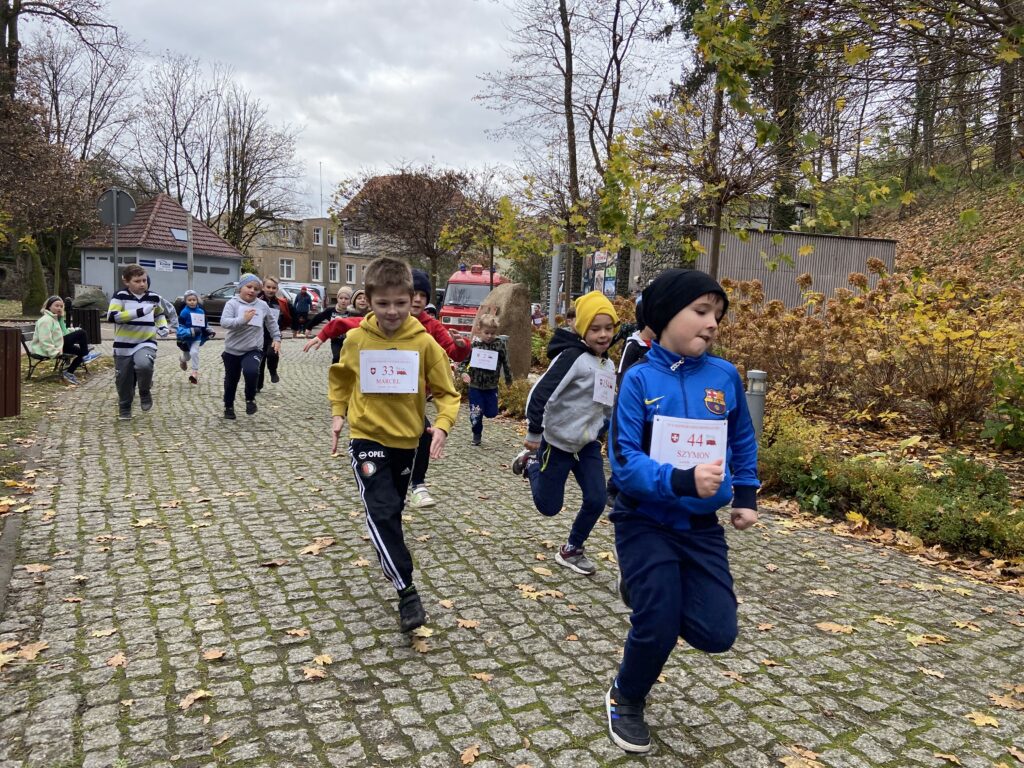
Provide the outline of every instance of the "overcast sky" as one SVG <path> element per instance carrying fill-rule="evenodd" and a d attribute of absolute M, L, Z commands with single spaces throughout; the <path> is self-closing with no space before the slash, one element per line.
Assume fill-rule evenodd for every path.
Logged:
<path fill-rule="evenodd" d="M 503 2 L 492 0 L 216 0 L 107 0 L 108 18 L 155 56 L 167 49 L 231 66 L 237 80 L 265 102 L 275 123 L 288 122 L 300 129 L 298 153 L 307 173 L 311 216 L 319 206 L 319 171 L 322 164 L 325 209 L 338 181 L 365 168 L 384 168 L 399 162 L 434 162 L 441 166 L 478 167 L 485 164 L 512 163 L 514 144 L 491 140 L 484 131 L 501 125 L 501 116 L 471 98 L 481 90 L 480 73 L 506 66 L 504 46 L 511 17 Z"/>

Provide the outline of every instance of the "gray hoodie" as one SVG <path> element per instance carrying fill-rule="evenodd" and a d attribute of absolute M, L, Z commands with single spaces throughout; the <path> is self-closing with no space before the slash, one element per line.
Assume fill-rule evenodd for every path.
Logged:
<path fill-rule="evenodd" d="M 240 355 L 253 350 L 263 350 L 264 326 L 274 341 L 280 341 L 281 336 L 279 327 L 267 304 L 262 299 L 257 299 L 250 303 L 243 302 L 237 294 L 227 302 L 223 309 L 220 324 L 226 331 L 224 352 L 233 355 Z M 255 309 L 257 313 L 251 324 L 244 321 L 245 313 L 250 309 Z"/>
<path fill-rule="evenodd" d="M 538 442 L 542 435 L 546 442 L 564 451 L 574 453 L 596 439 L 605 427 L 612 408 L 594 399 L 596 374 L 600 371 L 608 375 L 614 382 L 615 366 L 607 357 L 594 355 L 580 337 L 572 331 L 560 328 L 555 331 L 549 343 L 548 352 L 551 362 L 547 370 L 531 389 L 527 403 L 528 441 Z"/>

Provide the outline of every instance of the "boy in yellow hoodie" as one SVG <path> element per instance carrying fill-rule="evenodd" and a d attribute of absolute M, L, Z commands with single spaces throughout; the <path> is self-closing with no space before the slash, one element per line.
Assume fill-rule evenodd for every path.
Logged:
<path fill-rule="evenodd" d="M 460 400 L 454 386 L 447 355 L 416 318 L 410 316 L 413 293 L 412 271 L 404 261 L 380 256 L 367 267 L 364 280 L 371 311 L 347 337 L 338 363 L 330 367 L 328 396 L 332 406 L 332 450 L 336 453 L 340 433 L 347 417 L 350 431 L 349 455 L 366 513 L 367 529 L 384 574 L 398 590 L 400 629 L 406 633 L 426 623 L 424 608 L 412 580 L 414 566 L 402 532 L 402 514 L 417 447 L 423 428 L 427 388 L 432 392 L 437 411 L 429 452 L 432 459 L 439 459 L 458 412 Z"/>

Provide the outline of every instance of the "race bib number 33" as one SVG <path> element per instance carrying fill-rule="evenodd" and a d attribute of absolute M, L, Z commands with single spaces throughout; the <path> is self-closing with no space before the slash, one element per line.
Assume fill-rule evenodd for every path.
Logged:
<path fill-rule="evenodd" d="M 419 352 L 398 350 L 361 350 L 360 355 L 360 389 L 362 393 L 380 393 L 405 394 L 419 392 Z"/>
<path fill-rule="evenodd" d="M 679 469 L 688 469 L 700 464 L 705 464 L 726 458 L 728 421 L 675 418 L 656 415 L 653 424 L 651 446 L 651 458 L 660 463 L 670 464 Z"/>

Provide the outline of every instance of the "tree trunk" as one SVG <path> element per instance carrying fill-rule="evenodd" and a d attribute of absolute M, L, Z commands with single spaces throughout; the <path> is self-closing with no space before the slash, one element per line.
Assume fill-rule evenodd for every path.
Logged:
<path fill-rule="evenodd" d="M 776 182 L 769 226 L 773 229 L 789 230 L 796 222 L 796 211 L 794 200 L 796 194 L 798 113 L 803 74 L 798 63 L 798 41 L 799 29 L 787 21 L 776 26 L 772 33 L 773 41 L 772 54 L 772 107 L 779 132 L 776 147 L 778 177 Z"/>
<path fill-rule="evenodd" d="M 1014 66 L 1010 63 L 1003 63 L 999 69 L 998 101 L 997 106 L 997 118 L 993 140 L 993 161 L 995 168 L 1005 172 L 1010 170 L 1012 163 L 1013 96 L 1014 86 Z"/>
<path fill-rule="evenodd" d="M 720 156 L 721 135 L 724 125 L 724 88 L 717 82 L 718 78 L 716 73 L 715 97 L 713 109 L 709 153 L 712 171 L 711 176 L 716 182 L 721 181 L 722 177 L 720 170 Z M 713 279 L 717 279 L 719 262 L 724 202 L 722 198 L 722 190 L 717 190 L 711 205 L 713 224 L 712 242 L 709 257 L 709 273 Z"/>
<path fill-rule="evenodd" d="M 18 26 L 18 18 L 21 12 L 21 0 L 0 0 L 0 40 L 2 44 L 0 59 L 0 97 L 14 98 L 16 91 L 17 75 L 19 63 L 20 45 Z"/>
<path fill-rule="evenodd" d="M 559 0 L 559 12 L 562 31 L 563 61 L 563 106 L 567 137 L 567 148 L 568 186 L 570 207 L 569 219 L 566 223 L 568 262 L 566 266 L 566 292 L 571 295 L 573 290 L 578 290 L 582 280 L 581 266 L 577 251 L 578 234 L 576 225 L 572 221 L 573 215 L 577 213 L 580 200 L 580 188 L 578 171 L 577 142 L 575 119 L 573 108 L 573 57 L 571 24 L 566 0 Z"/>
<path fill-rule="evenodd" d="M 712 204 L 713 229 L 711 246 L 709 250 L 709 263 L 708 274 L 717 281 L 719 270 L 723 215 L 724 207 L 720 199 L 716 199 Z"/>
<path fill-rule="evenodd" d="M 631 249 L 629 246 L 624 246 L 618 250 L 616 263 L 615 294 L 622 297 L 627 297 L 631 296 L 630 275 Z"/>

